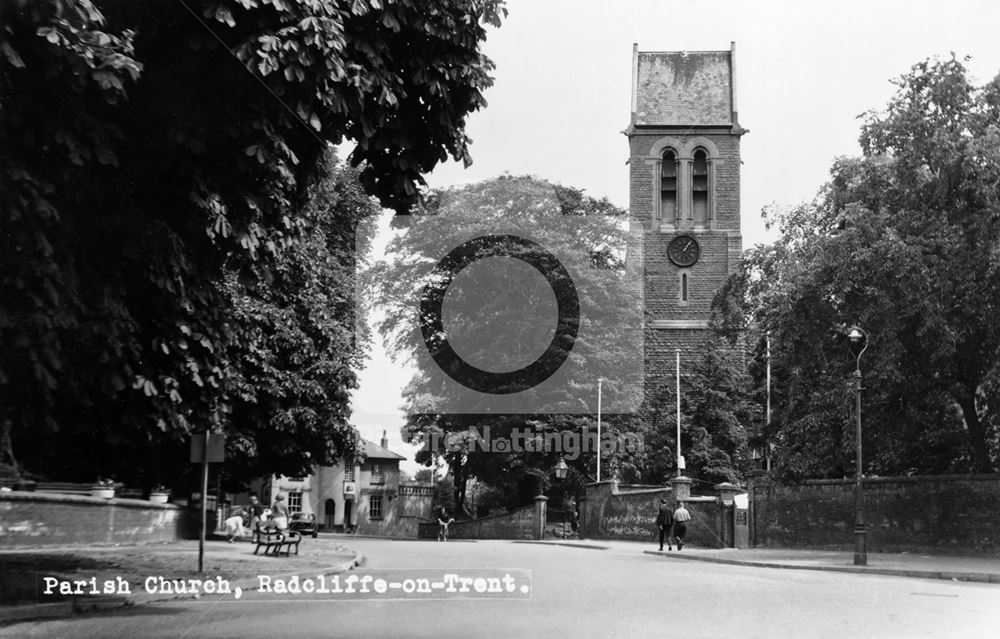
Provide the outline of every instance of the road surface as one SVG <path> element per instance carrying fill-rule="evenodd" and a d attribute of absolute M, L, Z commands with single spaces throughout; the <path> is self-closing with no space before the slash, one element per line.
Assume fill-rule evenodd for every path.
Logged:
<path fill-rule="evenodd" d="M 746 567 L 664 559 L 640 553 L 638 548 L 595 549 L 503 541 L 453 542 L 448 543 L 359 539 L 349 543 L 366 554 L 369 563 L 355 572 L 359 578 L 370 575 L 400 582 L 419 575 L 470 574 L 496 575 L 499 568 L 520 576 L 517 593 L 475 594 L 469 581 L 470 594 L 437 591 L 418 600 L 399 596 L 295 595 L 247 593 L 238 600 L 232 595 L 141 605 L 115 612 L 86 614 L 72 618 L 22 623 L 0 628 L 0 637 L 489 637 L 750 637 L 885 637 L 895 639 L 927 637 L 993 637 L 1000 626 L 1000 586 L 921 579 Z"/>

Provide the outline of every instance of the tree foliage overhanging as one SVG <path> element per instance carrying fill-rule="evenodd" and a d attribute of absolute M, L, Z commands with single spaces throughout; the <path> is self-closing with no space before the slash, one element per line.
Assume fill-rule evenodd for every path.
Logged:
<path fill-rule="evenodd" d="M 359 191 L 344 192 L 330 212 L 303 215 L 321 178 L 360 183 L 384 205 L 404 211 L 415 201 L 421 174 L 449 156 L 469 161 L 465 117 L 483 105 L 493 63 L 478 50 L 489 25 L 497 26 L 504 11 L 499 0 L 415 2 L 274 0 L 190 1 L 21 0 L 4 4 L 0 43 L 0 93 L 3 97 L 0 190 L 0 424 L 29 467 L 68 480 L 118 471 L 121 479 L 162 472 L 151 459 L 176 464 L 188 432 L 205 428 L 232 429 L 235 449 L 269 463 L 273 472 L 294 471 L 311 458 L 329 457 L 347 439 L 322 433 L 321 421 L 343 419 L 357 359 L 350 350 L 323 360 L 328 370 L 308 370 L 309 347 L 329 354 L 350 344 L 348 336 L 333 333 L 353 326 L 340 291 L 323 287 L 343 284 L 344 235 L 366 206 Z M 327 148 L 347 136 L 358 144 L 349 161 L 361 171 L 350 177 L 330 177 Z M 311 287 L 325 288 L 331 306 L 328 318 L 300 303 Z M 310 244 L 326 242 L 332 261 L 328 269 L 305 260 Z M 318 403 L 329 398 L 335 403 L 317 413 Z M 290 344 L 305 335 L 307 346 Z"/>
<path fill-rule="evenodd" d="M 863 157 L 837 159 L 831 170 L 831 179 L 815 202 L 771 215 L 782 235 L 775 244 L 749 250 L 743 267 L 717 298 L 721 327 L 734 335 L 746 329 L 757 349 L 753 371 L 760 382 L 764 372 L 764 331 L 771 331 L 775 414 L 763 440 L 776 445 L 778 472 L 787 477 L 834 477 L 853 474 L 854 426 L 852 373 L 856 362 L 845 346 L 830 339 L 829 328 L 835 321 L 860 325 L 871 338 L 860 362 L 864 376 L 863 443 L 866 474 L 989 472 L 995 470 L 1000 448 L 1000 244 L 1000 77 L 978 88 L 970 80 L 961 60 L 952 59 L 923 61 L 896 82 L 898 89 L 885 111 L 865 114 L 860 140 Z"/>

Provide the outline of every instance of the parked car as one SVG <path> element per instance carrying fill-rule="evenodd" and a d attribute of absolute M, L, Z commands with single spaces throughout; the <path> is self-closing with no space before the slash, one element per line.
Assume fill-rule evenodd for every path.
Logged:
<path fill-rule="evenodd" d="M 318 526 L 315 515 L 311 513 L 300 513 L 292 513 L 289 525 L 290 529 L 298 532 L 303 535 L 310 535 L 315 539 L 318 534 Z"/>

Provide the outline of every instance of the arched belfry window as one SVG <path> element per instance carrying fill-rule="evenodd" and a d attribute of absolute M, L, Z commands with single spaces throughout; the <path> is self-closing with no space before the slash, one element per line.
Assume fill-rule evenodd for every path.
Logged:
<path fill-rule="evenodd" d="M 660 189 L 660 215 L 662 219 L 673 221 L 677 218 L 677 191 L 678 165 L 676 152 L 668 148 L 663 154 L 661 164 Z"/>
<path fill-rule="evenodd" d="M 692 195 L 692 218 L 695 225 L 707 225 L 709 220 L 709 165 L 707 152 L 701 148 L 697 148 L 693 154 L 691 191 Z"/>

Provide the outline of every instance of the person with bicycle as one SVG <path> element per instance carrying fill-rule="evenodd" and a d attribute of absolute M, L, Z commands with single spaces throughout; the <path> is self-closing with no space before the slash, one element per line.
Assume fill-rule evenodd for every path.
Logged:
<path fill-rule="evenodd" d="M 439 530 L 438 533 L 438 541 L 448 541 L 448 530 L 449 524 L 453 522 L 454 518 L 449 516 L 446 509 L 443 506 L 439 508 L 438 515 Z"/>

